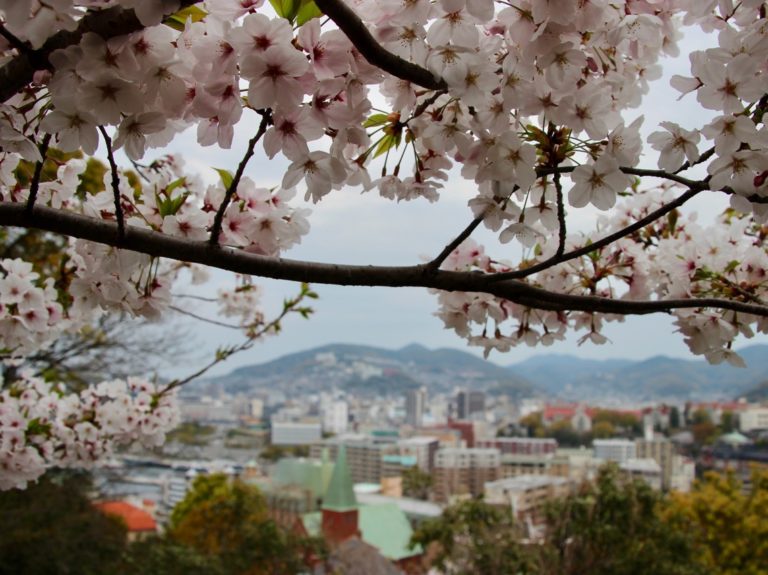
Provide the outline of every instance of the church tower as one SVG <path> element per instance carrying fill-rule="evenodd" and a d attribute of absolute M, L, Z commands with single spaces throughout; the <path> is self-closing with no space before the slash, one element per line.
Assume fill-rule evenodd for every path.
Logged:
<path fill-rule="evenodd" d="M 327 541 L 332 544 L 339 544 L 351 538 L 360 536 L 358 525 L 358 507 L 346 458 L 346 450 L 344 445 L 340 445 L 332 476 L 322 504 L 322 532 Z"/>

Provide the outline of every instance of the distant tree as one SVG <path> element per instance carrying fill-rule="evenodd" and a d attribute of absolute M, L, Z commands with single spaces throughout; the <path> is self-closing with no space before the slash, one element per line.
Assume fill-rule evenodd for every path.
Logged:
<path fill-rule="evenodd" d="M 427 550 L 427 554 L 434 556 L 433 566 L 449 575 L 504 575 L 513 574 L 522 575 L 538 573 L 534 568 L 535 560 L 520 541 L 520 534 L 510 510 L 495 507 L 480 499 L 468 499 L 445 509 L 441 517 L 423 522 L 413 534 L 412 543 L 421 545 Z"/>
<path fill-rule="evenodd" d="M 302 445 L 293 446 L 269 445 L 262 450 L 259 454 L 261 458 L 269 462 L 275 462 L 286 457 L 307 457 L 309 454 L 309 447 Z"/>
<path fill-rule="evenodd" d="M 622 479 L 615 464 L 601 468 L 595 483 L 584 483 L 576 493 L 551 504 L 547 513 L 547 531 L 544 545 L 540 546 L 541 575 L 642 575 L 653 574 L 676 575 L 703 575 L 707 573 L 699 564 L 693 542 L 689 533 L 665 522 L 658 511 L 663 503 L 662 495 L 652 489 L 643 481 Z"/>
<path fill-rule="evenodd" d="M 671 429 L 679 429 L 681 426 L 681 419 L 679 407 L 673 406 L 670 410 L 669 424 Z"/>
<path fill-rule="evenodd" d="M 547 436 L 556 439 L 559 444 L 565 446 L 576 446 L 588 444 L 591 438 L 588 434 L 581 434 L 574 430 L 570 421 L 563 420 L 554 422 L 545 432 Z"/>
<path fill-rule="evenodd" d="M 692 534 L 703 563 L 710 572 L 716 575 L 765 575 L 768 571 L 768 472 L 755 470 L 751 476 L 751 489 L 745 490 L 741 481 L 733 474 L 707 473 L 703 480 L 696 482 L 690 493 L 673 493 L 666 515 L 677 531 Z"/>
<path fill-rule="evenodd" d="M 690 533 L 667 521 L 660 512 L 664 504 L 664 496 L 641 481 L 624 480 L 615 466 L 607 466 L 601 470 L 595 483 L 586 483 L 570 496 L 554 501 L 546 508 L 543 538 L 534 542 L 524 541 L 519 527 L 514 520 L 510 509 L 491 506 L 482 500 L 467 500 L 447 508 L 441 517 L 424 523 L 414 533 L 413 541 L 422 544 L 433 554 L 436 568 L 451 575 L 710 575 L 706 567 L 699 560 L 694 539 Z"/>
<path fill-rule="evenodd" d="M 404 470 L 402 477 L 403 494 L 409 497 L 420 499 L 427 500 L 429 497 L 433 482 L 432 475 L 423 471 L 416 466 Z"/>
<path fill-rule="evenodd" d="M 25 490 L 0 491 L 0 575 L 101 575 L 114 572 L 126 544 L 126 527 L 121 521 L 96 509 L 86 495 L 91 482 L 85 474 L 59 473 L 48 474 Z"/>
<path fill-rule="evenodd" d="M 593 417 L 593 426 L 598 423 L 606 422 L 611 424 L 617 432 L 629 435 L 636 435 L 642 433 L 642 424 L 639 418 L 633 414 L 612 410 L 598 410 Z"/>
<path fill-rule="evenodd" d="M 318 541 L 302 538 L 279 527 L 269 516 L 266 502 L 258 488 L 238 480 L 233 480 L 222 474 L 197 477 L 188 495 L 173 509 L 168 530 L 169 539 L 173 542 L 190 548 L 204 555 L 218 557 L 227 575 L 251 575 L 274 574 L 288 575 L 306 570 L 304 559 L 309 552 L 318 552 L 319 546 Z"/>
<path fill-rule="evenodd" d="M 593 425 L 591 433 L 593 438 L 601 439 L 613 437 L 615 436 L 616 432 L 614 425 L 608 421 L 599 421 Z"/>
<path fill-rule="evenodd" d="M 723 433 L 729 433 L 735 431 L 737 422 L 737 417 L 735 413 L 731 411 L 727 410 L 722 413 L 720 425 L 720 428 Z"/>
<path fill-rule="evenodd" d="M 127 550 L 120 565 L 119 575 L 133 575 L 137 574 L 156 575 L 226 575 L 227 573 L 222 562 L 218 556 L 204 554 L 191 547 L 177 543 L 165 536 L 158 536 L 131 544 Z"/>
<path fill-rule="evenodd" d="M 543 416 L 542 412 L 538 411 L 529 414 L 521 418 L 519 424 L 527 430 L 527 435 L 530 437 L 539 437 L 543 436 L 544 430 Z"/>

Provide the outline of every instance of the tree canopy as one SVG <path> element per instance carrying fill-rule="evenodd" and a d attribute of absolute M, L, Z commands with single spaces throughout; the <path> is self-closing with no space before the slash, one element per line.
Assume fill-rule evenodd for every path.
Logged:
<path fill-rule="evenodd" d="M 434 290 L 439 316 L 448 328 L 488 352 L 526 343 L 547 345 L 576 331 L 584 342 L 604 343 L 603 325 L 630 315 L 668 313 L 691 350 L 713 362 L 741 363 L 732 342 L 767 331 L 765 212 L 768 193 L 765 69 L 766 2 L 549 0 L 383 1 L 304 0 L 292 2 L 253 0 L 111 0 L 0 0 L 0 224 L 58 234 L 65 256 L 56 276 L 10 254 L 0 261 L 0 352 L 15 367 L 62 335 L 93 324 L 106 312 L 159 317 L 173 308 L 176 282 L 202 279 L 200 264 L 243 274 L 219 299 L 221 315 L 245 331 L 245 344 L 220 349 L 214 363 L 280 329 L 280 320 L 290 313 L 309 315 L 307 282 L 365 286 L 418 287 Z M 56 382 L 21 369 L 0 394 L 0 488 L 23 486 L 52 466 L 83 466 L 106 456 L 115 442 L 160 443 L 176 420 L 174 392 L 190 378 L 159 385 L 136 377 L 100 382 L 75 395 Z M 467 216 L 441 250 L 419 265 L 376 266 L 288 260 L 280 257 L 309 234 L 311 218 L 306 207 L 347 186 L 399 201 L 437 201 L 454 175 L 471 191 Z M 672 86 L 703 115 L 685 127 L 670 119 L 641 133 L 642 119 L 621 115 L 640 107 L 664 55 L 676 55 L 683 27 L 712 41 L 690 55 L 690 73 L 672 77 Z M 218 167 L 219 182 L 209 183 L 161 149 L 193 127 L 198 145 L 231 148 L 236 129 L 251 136 L 236 166 Z M 250 275 L 303 282 L 301 290 L 272 320 L 258 306 L 258 291 Z M 695 197 L 727 198 L 730 208 L 712 222 L 700 221 L 682 208 Z M 283 159 L 288 167 L 265 186 L 248 168 L 255 155 Z M 500 245 L 482 246 L 470 236 L 482 225 L 492 232 Z M 576 220 L 593 218 L 595 230 L 574 232 Z M 524 247 L 522 258 L 508 260 L 510 242 Z"/>

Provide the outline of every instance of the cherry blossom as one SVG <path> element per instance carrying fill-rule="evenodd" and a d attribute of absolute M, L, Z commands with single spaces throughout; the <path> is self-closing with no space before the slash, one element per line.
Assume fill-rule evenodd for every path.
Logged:
<path fill-rule="evenodd" d="M 764 2 L 552 0 L 441 0 L 273 3 L 271 8 L 261 0 L 0 0 L 4 37 L 0 57 L 4 96 L 0 109 L 0 219 L 72 236 L 66 250 L 67 293 L 60 293 L 54 279 L 15 259 L 0 260 L 0 346 L 14 365 L 61 334 L 112 311 L 156 318 L 173 308 L 174 284 L 185 269 L 200 277 L 198 263 L 243 269 L 276 277 L 371 285 L 417 285 L 435 290 L 439 316 L 448 328 L 488 353 L 521 345 L 548 345 L 574 331 L 583 343 L 605 344 L 604 326 L 627 315 L 657 311 L 674 314 L 676 328 L 693 353 L 739 365 L 733 342 L 767 332 L 765 223 L 768 219 L 768 128 L 765 123 L 768 32 Z M 22 372 L 0 395 L 0 488 L 25 485 L 53 465 L 87 465 L 108 455 L 114 442 L 158 442 L 174 420 L 172 394 L 140 380 L 97 382 L 78 395 Z M 395 201 L 435 202 L 458 189 L 466 192 L 469 222 L 442 251 L 420 267 L 337 266 L 276 259 L 310 233 L 310 217 L 303 201 L 316 203 L 343 188 L 372 191 Z M 649 127 L 647 144 L 640 135 L 644 97 L 661 74 L 662 56 L 677 54 L 684 27 L 712 37 L 707 48 L 690 53 L 690 69 L 670 79 L 684 102 L 709 112 Z M 201 146 L 228 148 L 249 141 L 236 166 L 217 166 L 220 182 L 205 181 L 177 157 L 147 157 L 189 129 Z M 258 303 L 259 289 L 242 275 L 235 290 L 220 293 L 221 315 L 237 319 L 251 336 L 267 324 Z M 681 208 L 690 198 L 726 194 L 732 209 L 709 227 Z M 482 247 L 469 236 L 483 224 L 501 244 L 522 243 L 522 256 L 502 245 Z M 105 165 L 105 177 L 85 193 L 80 182 L 91 157 Z M 259 155 L 287 167 L 283 173 L 253 175 L 250 159 Z M 596 229 L 574 233 L 572 219 L 594 219 Z M 197 263 L 178 262 L 178 246 Z M 106 8 L 127 17 L 105 19 Z"/>

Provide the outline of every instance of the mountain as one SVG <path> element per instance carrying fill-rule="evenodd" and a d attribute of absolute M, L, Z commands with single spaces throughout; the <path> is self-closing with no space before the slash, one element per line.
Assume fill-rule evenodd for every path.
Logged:
<path fill-rule="evenodd" d="M 224 376 L 202 381 L 200 385 L 236 392 L 280 392 L 290 396 L 333 389 L 349 390 L 357 394 L 403 396 L 406 391 L 423 385 L 433 392 L 448 392 L 457 387 L 486 390 L 490 394 L 503 394 L 515 398 L 543 396 L 589 401 L 614 399 L 632 401 L 686 401 L 740 396 L 759 383 L 768 380 L 768 345 L 754 345 L 738 350 L 747 363 L 747 368 L 736 368 L 726 364 L 713 366 L 700 359 L 683 359 L 658 356 L 640 361 L 624 359 L 592 360 L 568 355 L 544 354 L 504 367 L 461 350 L 442 348 L 433 350 L 417 343 L 395 350 L 351 344 L 330 344 L 284 356 L 266 363 L 242 367 Z"/>
<path fill-rule="evenodd" d="M 768 380 L 766 380 L 744 392 L 744 393 L 740 395 L 750 402 L 762 402 L 768 400 Z"/>
<path fill-rule="evenodd" d="M 270 389 L 277 384 L 284 393 L 315 392 L 334 388 L 353 390 L 357 393 L 376 395 L 403 395 L 406 390 L 424 385 L 431 390 L 447 391 L 457 386 L 482 389 L 504 385 L 511 389 L 525 390 L 528 395 L 537 394 L 529 382 L 502 367 L 467 352 L 451 349 L 429 349 L 421 345 L 413 344 L 397 350 L 350 344 L 331 344 L 287 355 L 266 363 L 238 368 L 228 375 L 203 382 L 233 392 L 242 392 L 257 389 Z"/>
<path fill-rule="evenodd" d="M 508 367 L 510 371 L 524 377 L 538 387 L 546 390 L 550 393 L 570 398 L 596 398 L 610 396 L 642 401 L 701 399 L 739 395 L 758 382 L 768 378 L 768 345 L 754 345 L 738 350 L 747 364 L 747 368 L 737 368 L 727 364 L 711 365 L 704 360 L 691 360 L 657 356 L 642 361 L 616 360 L 586 360 L 575 357 L 549 355 L 533 358 Z"/>

